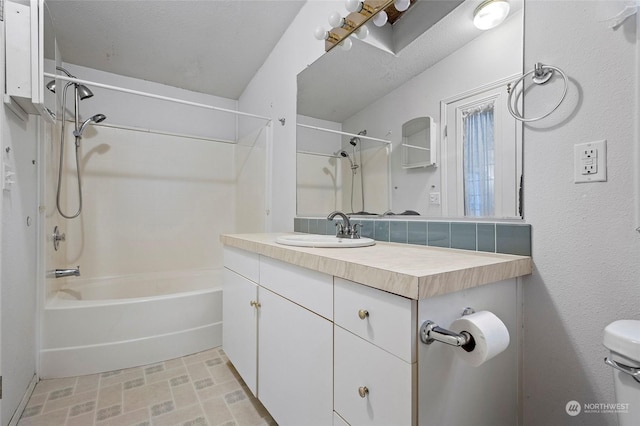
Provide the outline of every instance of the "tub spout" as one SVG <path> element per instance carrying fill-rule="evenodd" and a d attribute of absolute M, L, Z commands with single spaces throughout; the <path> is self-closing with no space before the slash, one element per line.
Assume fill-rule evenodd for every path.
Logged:
<path fill-rule="evenodd" d="M 72 276 L 80 276 L 80 268 L 79 266 L 75 269 L 56 269 L 55 272 L 55 278 L 58 278 Z"/>

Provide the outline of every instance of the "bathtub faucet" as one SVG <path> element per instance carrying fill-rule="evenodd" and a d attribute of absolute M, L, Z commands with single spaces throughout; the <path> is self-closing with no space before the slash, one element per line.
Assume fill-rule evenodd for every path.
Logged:
<path fill-rule="evenodd" d="M 56 269 L 55 272 L 55 278 L 58 278 L 72 276 L 80 276 L 80 266 L 79 266 L 75 269 Z"/>

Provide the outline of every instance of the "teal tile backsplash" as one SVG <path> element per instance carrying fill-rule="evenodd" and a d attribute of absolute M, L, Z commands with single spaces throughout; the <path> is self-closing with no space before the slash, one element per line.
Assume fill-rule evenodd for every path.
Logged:
<path fill-rule="evenodd" d="M 419 220 L 383 220 L 351 218 L 351 222 L 360 224 L 360 235 L 380 241 L 403 243 L 490 252 L 531 256 L 531 228 L 529 224 L 514 223 L 470 222 Z M 311 233 L 330 235 L 335 234 L 335 222 L 320 218 L 294 218 L 294 232 Z"/>

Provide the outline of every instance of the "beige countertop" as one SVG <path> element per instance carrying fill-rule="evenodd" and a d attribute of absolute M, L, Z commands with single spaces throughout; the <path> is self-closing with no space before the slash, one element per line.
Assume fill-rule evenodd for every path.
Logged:
<path fill-rule="evenodd" d="M 312 248 L 288 246 L 275 243 L 276 237 L 287 233 L 273 233 L 269 234 L 233 234 L 221 235 L 220 240 L 225 245 L 234 247 L 342 278 L 413 299 L 423 299 L 507 279 L 530 274 L 532 270 L 531 257 L 394 243 L 378 242 L 373 246 L 354 248 Z"/>

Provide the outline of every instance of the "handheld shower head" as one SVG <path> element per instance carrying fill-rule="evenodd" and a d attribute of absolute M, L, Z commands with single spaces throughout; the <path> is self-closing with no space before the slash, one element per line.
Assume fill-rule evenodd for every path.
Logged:
<path fill-rule="evenodd" d="M 355 171 L 358 167 L 358 165 L 354 163 L 350 156 L 349 155 L 345 150 L 342 150 L 337 153 L 341 156 L 341 157 L 346 158 L 349 160 L 351 169 Z"/>
<path fill-rule="evenodd" d="M 91 123 L 99 123 L 105 120 L 106 116 L 103 114 L 97 114 L 84 121 L 78 130 L 73 132 L 75 137 L 82 137 L 82 134 L 86 126 Z"/>

